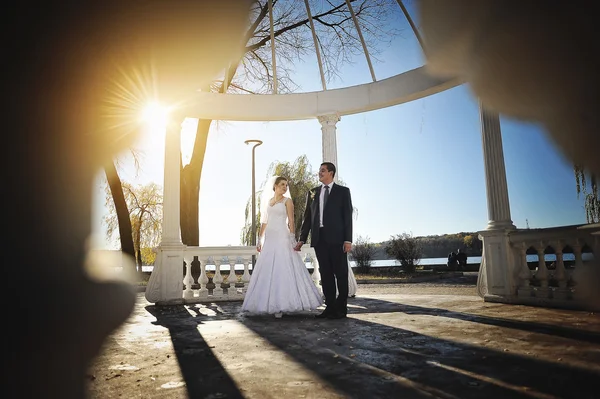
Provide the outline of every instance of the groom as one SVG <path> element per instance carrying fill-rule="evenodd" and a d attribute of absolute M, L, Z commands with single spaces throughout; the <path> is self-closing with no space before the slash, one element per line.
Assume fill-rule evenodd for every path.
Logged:
<path fill-rule="evenodd" d="M 319 174 L 319 180 L 323 184 L 309 191 L 299 241 L 295 248 L 298 252 L 307 239 L 310 231 L 311 235 L 311 246 L 315 248 L 315 252 L 317 257 L 323 290 L 325 297 L 326 309 L 316 318 L 340 319 L 347 316 L 348 279 L 348 259 L 347 255 L 352 249 L 352 214 L 353 208 L 349 188 L 333 183 L 336 170 L 335 164 L 329 162 L 325 162 L 320 165 Z M 336 279 L 338 296 L 336 297 Z"/>

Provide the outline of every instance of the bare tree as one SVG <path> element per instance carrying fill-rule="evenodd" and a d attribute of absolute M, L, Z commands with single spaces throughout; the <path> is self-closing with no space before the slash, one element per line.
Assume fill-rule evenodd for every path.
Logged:
<path fill-rule="evenodd" d="M 121 251 L 135 259 L 135 248 L 133 240 L 132 228 L 129 216 L 129 212 L 123 191 L 122 183 L 118 173 L 118 168 L 119 160 L 117 158 L 103 166 L 108 187 L 112 196 L 112 202 L 116 215 L 116 220 L 118 224 L 119 235 L 119 239 L 121 246 Z M 139 170 L 139 153 L 135 149 L 129 148 L 136 170 Z"/>
<path fill-rule="evenodd" d="M 129 212 L 123 191 L 122 183 L 119 177 L 117 168 L 113 162 L 109 162 L 104 168 L 105 174 L 107 181 L 107 190 L 110 190 L 111 195 L 110 202 L 113 206 L 115 213 L 116 222 L 118 227 L 120 244 L 121 244 L 121 251 L 135 259 L 135 249 L 133 241 L 133 236 L 131 223 L 129 217 Z M 109 199 L 107 196 L 107 204 L 109 203 Z"/>
<path fill-rule="evenodd" d="M 151 183 L 144 186 L 134 186 L 125 182 L 122 184 L 124 199 L 127 205 L 128 212 L 128 217 L 132 231 L 132 239 L 134 244 L 136 264 L 138 273 L 142 273 L 142 249 L 147 248 L 154 248 L 159 244 L 161 237 L 162 210 L 163 200 L 162 188 L 154 183 Z M 110 239 L 120 224 L 112 198 L 113 194 L 107 186 L 106 193 L 106 204 L 109 211 L 108 215 L 104 217 L 104 223 L 107 229 L 107 235 Z"/>
<path fill-rule="evenodd" d="M 260 0 L 253 3 L 249 26 L 245 36 L 245 45 L 238 59 L 233 62 L 222 80 L 214 82 L 211 87 L 201 89 L 220 92 L 267 93 L 273 89 L 273 72 L 270 45 L 271 39 L 267 0 Z M 353 62 L 353 57 L 362 53 L 362 45 L 345 0 L 309 1 L 324 65 L 324 73 L 328 81 L 338 77 L 341 65 Z M 307 55 L 314 54 L 314 43 L 304 2 L 295 1 L 273 0 L 273 7 L 277 65 L 278 92 L 292 92 L 299 87 L 293 80 L 296 62 L 302 62 Z M 181 233 L 183 243 L 187 245 L 199 245 L 199 209 L 200 181 L 211 121 L 199 120 L 192 154 L 189 164 L 181 166 Z M 358 20 L 371 57 L 376 61 L 384 46 L 400 33 L 393 22 L 401 15 L 397 2 L 390 0 L 351 0 L 352 7 Z"/>

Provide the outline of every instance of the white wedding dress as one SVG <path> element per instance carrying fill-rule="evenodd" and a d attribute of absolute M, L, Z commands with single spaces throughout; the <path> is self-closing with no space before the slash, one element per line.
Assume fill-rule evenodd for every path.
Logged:
<path fill-rule="evenodd" d="M 321 295 L 299 253 L 293 249 L 294 240 L 287 226 L 287 216 L 285 203 L 289 198 L 285 197 L 282 201 L 267 207 L 266 225 L 264 243 L 257 259 L 242 306 L 242 311 L 251 314 L 267 314 L 290 313 L 313 310 L 324 304 Z"/>

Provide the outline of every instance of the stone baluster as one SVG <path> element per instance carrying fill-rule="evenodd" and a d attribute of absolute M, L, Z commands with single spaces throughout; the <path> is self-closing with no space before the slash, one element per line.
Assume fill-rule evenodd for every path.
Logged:
<path fill-rule="evenodd" d="M 593 246 L 592 250 L 595 251 L 596 243 L 590 240 L 595 237 L 590 236 L 585 240 L 579 238 L 575 239 L 573 244 L 571 245 L 575 259 L 574 269 L 572 273 L 572 281 L 574 286 L 573 295 L 574 299 L 584 305 L 588 309 L 595 311 L 600 312 L 600 304 L 598 292 L 598 279 L 600 275 L 598 268 L 600 265 L 600 256 L 595 252 L 593 253 L 594 257 L 594 261 L 583 263 L 583 248 L 586 244 Z"/>
<path fill-rule="evenodd" d="M 186 265 L 186 273 L 184 278 L 183 283 L 185 287 L 184 292 L 184 298 L 188 299 L 194 297 L 194 293 L 192 289 L 193 282 L 194 282 L 191 271 L 191 263 L 194 257 L 186 254 L 184 256 L 184 261 Z"/>
<path fill-rule="evenodd" d="M 222 297 L 223 295 L 223 289 L 221 285 L 223 281 L 223 278 L 221 274 L 220 268 L 222 261 L 222 260 L 215 257 L 214 259 L 215 269 L 215 273 L 213 278 L 213 282 L 215 286 L 213 290 L 213 296 L 218 297 Z"/>
<path fill-rule="evenodd" d="M 557 240 L 554 244 L 556 259 L 554 277 L 558 283 L 558 287 L 554 293 L 554 298 L 560 300 L 564 300 L 568 299 L 567 280 L 567 276 L 565 271 L 563 255 L 563 246 L 561 241 Z"/>
<path fill-rule="evenodd" d="M 207 286 L 207 285 L 209 281 L 208 277 L 206 273 L 206 267 L 207 261 L 205 260 L 199 259 L 200 265 L 200 270 L 201 272 L 198 281 L 199 286 L 198 295 L 200 298 L 205 299 L 208 297 L 209 292 Z"/>
<path fill-rule="evenodd" d="M 519 282 L 518 295 L 528 297 L 532 296 L 533 292 L 530 282 L 532 274 L 528 266 L 526 250 L 527 251 L 528 245 L 524 242 L 518 247 L 520 263 L 518 278 Z"/>
<path fill-rule="evenodd" d="M 249 266 L 251 262 L 251 258 L 245 258 L 243 259 L 244 271 L 241 280 L 243 283 L 242 293 L 244 296 L 246 292 L 250 281 L 251 276 L 249 270 Z"/>
<path fill-rule="evenodd" d="M 229 257 L 230 272 L 227 278 L 227 282 L 229 283 L 228 294 L 229 297 L 233 297 L 237 295 L 237 289 L 235 285 L 236 285 L 237 281 L 237 277 L 235 273 L 235 265 L 237 262 L 237 258 Z"/>
<path fill-rule="evenodd" d="M 311 276 L 311 277 L 313 281 L 319 289 L 322 292 L 322 288 L 320 282 L 321 278 L 319 270 L 319 264 L 316 255 L 311 254 L 310 257 L 311 263 L 313 267 L 313 272 Z"/>
<path fill-rule="evenodd" d="M 582 250 L 582 246 L 581 242 L 577 239 L 572 247 L 573 249 L 575 260 L 574 268 L 577 270 L 577 268 L 583 267 Z"/>
<path fill-rule="evenodd" d="M 588 295 L 585 288 L 583 290 L 582 288 L 587 286 L 587 282 L 585 281 L 587 274 L 584 268 L 582 257 L 582 245 L 579 239 L 575 239 L 571 246 L 575 260 L 574 265 L 574 269 L 571 275 L 575 288 L 575 295 L 577 299 L 581 300 L 585 300 Z"/>
<path fill-rule="evenodd" d="M 543 298 L 547 298 L 550 292 L 548 288 L 549 282 L 549 274 L 548 270 L 546 266 L 545 257 L 545 246 L 543 242 L 540 242 L 536 248 L 538 256 L 538 266 L 537 270 L 535 274 L 536 280 L 540 281 L 540 286 L 537 290 L 536 296 Z"/>

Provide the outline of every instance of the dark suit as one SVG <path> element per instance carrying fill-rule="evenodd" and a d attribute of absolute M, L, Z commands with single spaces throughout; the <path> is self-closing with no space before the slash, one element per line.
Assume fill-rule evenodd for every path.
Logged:
<path fill-rule="evenodd" d="M 348 258 L 343 249 L 344 242 L 352 242 L 352 214 L 353 210 L 350 191 L 347 187 L 334 184 L 330 189 L 330 194 L 323 212 L 323 227 L 320 227 L 320 196 L 323 185 L 312 189 L 307 197 L 306 207 L 299 241 L 306 242 L 310 231 L 311 235 L 311 246 L 315 248 L 321 276 L 321 282 L 328 312 L 336 312 L 342 315 L 347 315 L 348 277 Z M 336 300 L 336 279 L 338 296 Z"/>

